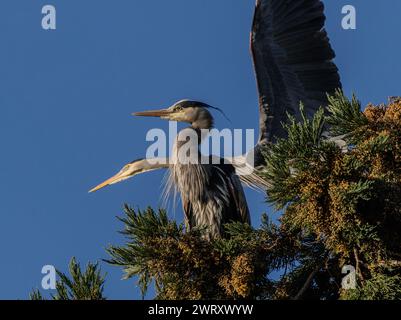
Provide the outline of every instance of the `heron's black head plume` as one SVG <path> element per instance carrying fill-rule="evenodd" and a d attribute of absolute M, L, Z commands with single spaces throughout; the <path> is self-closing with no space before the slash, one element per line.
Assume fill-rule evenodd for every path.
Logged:
<path fill-rule="evenodd" d="M 215 107 L 205 103 L 193 100 L 185 99 L 186 100 L 182 100 L 176 103 L 174 106 L 178 108 L 199 108 L 212 109 L 216 110 L 223 115 L 223 116 L 228 122 L 232 123 L 231 121 L 221 109 L 217 107 Z"/>

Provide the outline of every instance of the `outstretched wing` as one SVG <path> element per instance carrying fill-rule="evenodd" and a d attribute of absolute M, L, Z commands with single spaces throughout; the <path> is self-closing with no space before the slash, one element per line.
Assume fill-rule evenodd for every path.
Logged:
<path fill-rule="evenodd" d="M 281 124 L 287 120 L 287 112 L 293 115 L 299 119 L 299 105 L 301 101 L 304 103 L 307 116 L 311 116 L 319 107 L 327 105 L 326 93 L 332 93 L 341 86 L 338 70 L 332 59 L 336 56 L 330 45 L 326 32 L 323 28 L 325 20 L 323 3 L 319 0 L 257 0 L 251 36 L 251 47 L 259 92 L 260 130 L 259 144 L 274 141 L 276 137 L 283 137 L 284 133 Z"/>

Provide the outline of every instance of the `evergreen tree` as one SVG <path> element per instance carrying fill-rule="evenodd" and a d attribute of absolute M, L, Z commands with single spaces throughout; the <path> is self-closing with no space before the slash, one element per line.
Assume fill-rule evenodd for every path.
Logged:
<path fill-rule="evenodd" d="M 401 161 L 401 100 L 393 99 L 386 105 L 377 106 L 369 105 L 363 113 L 355 96 L 350 102 L 340 91 L 330 98 L 327 119 L 321 109 L 311 120 L 304 118 L 300 124 L 291 117 L 285 127 L 289 138 L 280 140 L 268 150 L 265 178 L 272 182 L 272 186 L 267 191 L 268 201 L 284 211 L 281 221 L 281 228 L 311 237 L 327 251 L 321 258 L 317 268 L 310 273 L 308 288 L 304 292 L 303 297 L 317 298 L 368 299 L 392 299 L 401 297 L 400 285 L 401 249 L 400 243 L 401 217 Z M 343 265 L 352 265 L 356 267 L 357 286 L 356 290 L 342 290 L 340 285 L 342 276 L 339 272 Z M 323 130 L 328 124 L 331 136 L 340 135 L 345 140 L 347 148 L 346 153 L 331 140 L 324 137 Z M 296 269 L 304 267 L 302 262 Z M 338 287 L 330 286 L 331 281 Z"/>
<path fill-rule="evenodd" d="M 329 98 L 329 105 L 326 114 L 322 108 L 310 120 L 304 115 L 299 123 L 290 114 L 288 123 L 283 124 L 288 136 L 267 147 L 265 153 L 266 165 L 261 174 L 271 185 L 267 191 L 267 202 L 282 212 L 280 223 L 274 224 L 264 214 L 259 229 L 237 223 L 226 224 L 227 238 L 208 241 L 203 238 L 204 229 L 197 229 L 186 232 L 184 226 L 169 219 L 164 209 L 157 212 L 150 208 L 142 211 L 125 206 L 125 217 L 120 219 L 125 227 L 123 233 L 128 241 L 122 246 L 111 246 L 107 250 L 111 258 L 107 262 L 122 267 L 126 278 L 136 277 L 144 295 L 152 281 L 156 288 L 156 298 L 165 299 L 401 299 L 401 99 L 392 98 L 387 105 L 369 106 L 362 112 L 360 103 L 354 96 L 350 101 L 339 91 Z M 97 265 L 91 265 L 90 270 L 83 274 L 75 267 L 71 269 L 72 281 L 60 273 L 56 298 L 67 299 L 102 298 L 103 278 L 97 270 Z M 344 276 L 341 272 L 343 265 L 353 265 L 356 271 L 356 288 L 344 289 L 341 284 Z M 326 130 L 330 136 L 339 136 L 346 142 L 341 146 L 332 138 L 327 138 Z M 42 298 L 37 292 L 32 298 Z"/>

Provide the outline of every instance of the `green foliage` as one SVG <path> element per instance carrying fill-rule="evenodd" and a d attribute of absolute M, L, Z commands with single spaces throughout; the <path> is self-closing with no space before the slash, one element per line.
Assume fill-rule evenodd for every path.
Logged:
<path fill-rule="evenodd" d="M 369 105 L 362 113 L 359 101 L 354 97 L 350 100 L 339 91 L 329 99 L 328 114 L 321 108 L 311 120 L 306 117 L 301 104 L 301 123 L 290 115 L 288 123 L 283 125 L 289 136 L 269 146 L 265 154 L 266 162 L 262 175 L 270 185 L 267 191 L 268 202 L 283 211 L 279 224 L 274 224 L 263 214 L 261 226 L 256 229 L 246 224 L 234 223 L 225 225 L 225 238 L 206 240 L 203 229 L 196 229 L 186 232 L 184 226 L 169 219 L 166 211 L 148 208 L 142 211 L 125 206 L 125 217 L 120 219 L 126 228 L 122 232 L 127 242 L 121 246 L 110 246 L 107 251 L 111 258 L 106 262 L 122 267 L 127 279 L 136 277 L 144 296 L 151 282 L 155 284 L 157 299 L 367 299 L 401 299 L 401 99 L 391 99 L 388 105 L 375 106 Z M 71 279 L 59 272 L 56 299 L 103 299 L 102 291 L 104 279 L 95 265 L 89 264 L 84 274 L 73 259 L 70 265 Z M 353 265 L 356 270 L 357 288 L 348 290 L 341 288 L 343 265 Z M 38 290 L 31 294 L 32 299 L 44 299 Z M 323 130 L 329 130 L 335 139 L 326 137 Z M 339 139 L 344 139 L 344 144 L 338 144 Z"/>
<path fill-rule="evenodd" d="M 32 291 L 29 296 L 30 300 L 45 300 L 45 299 L 42 295 L 40 291 L 37 289 L 36 289 Z"/>
<path fill-rule="evenodd" d="M 97 264 L 88 263 L 86 269 L 83 273 L 80 266 L 76 261 L 75 258 L 72 258 L 69 265 L 69 270 L 71 278 L 65 274 L 57 270 L 57 274 L 59 279 L 56 283 L 56 294 L 51 296 L 53 300 L 104 300 L 103 292 L 105 279 L 105 276 L 101 274 L 101 271 Z M 45 300 L 39 290 L 35 290 L 30 295 L 30 300 Z"/>
<path fill-rule="evenodd" d="M 395 275 L 394 276 L 388 275 L 384 275 L 379 273 L 374 275 L 364 283 L 363 287 L 349 290 L 344 290 L 341 299 L 344 300 L 401 300 L 401 275 Z"/>
<path fill-rule="evenodd" d="M 127 237 L 128 243 L 126 247 L 118 247 L 110 246 L 107 250 L 113 259 L 108 261 L 111 264 L 122 266 L 125 273 L 125 280 L 135 275 L 139 276 L 138 286 L 140 286 L 143 296 L 152 280 L 156 280 L 156 285 L 160 287 L 160 281 L 158 277 L 152 279 L 150 271 L 152 261 L 160 256 L 168 258 L 163 250 L 168 249 L 156 245 L 156 239 L 180 239 L 183 235 L 183 226 L 168 220 L 167 214 L 165 210 L 159 210 L 158 214 L 149 208 L 143 212 L 139 211 L 137 213 L 126 205 L 125 208 L 126 218 L 119 219 L 125 224 L 125 230 L 121 232 Z M 173 264 L 175 258 L 171 255 L 172 262 Z"/>
<path fill-rule="evenodd" d="M 277 209 L 283 209 L 289 201 L 290 202 L 299 196 L 299 192 L 293 187 L 300 182 L 296 173 L 310 170 L 311 166 L 315 166 L 325 161 L 330 161 L 335 155 L 339 153 L 334 144 L 322 139 L 324 124 L 324 110 L 320 109 L 312 119 L 307 119 L 301 105 L 301 113 L 303 121 L 298 123 L 295 118 L 289 115 L 289 122 L 283 125 L 288 134 L 287 138 L 278 139 L 277 143 L 271 146 L 266 159 L 266 167 L 264 171 L 264 179 L 274 184 L 269 188 L 268 197 L 268 201 L 275 204 Z"/>
<path fill-rule="evenodd" d="M 264 219 L 261 229 L 256 230 L 248 225 L 237 223 L 226 225 L 228 238 L 209 241 L 204 238 L 203 230 L 193 230 L 185 233 L 183 226 L 168 220 L 165 211 L 161 210 L 157 213 L 150 208 L 145 211 L 136 211 L 126 206 L 125 210 L 126 216 L 122 221 L 125 225 L 124 233 L 128 241 L 125 246 L 119 247 L 111 246 L 108 251 L 112 258 L 109 263 L 123 267 L 126 279 L 138 275 L 138 283 L 144 295 L 150 283 L 154 281 L 159 299 L 219 299 L 258 298 L 271 296 L 274 283 L 267 275 L 273 271 L 280 269 L 294 260 L 297 252 L 291 241 L 282 236 L 278 228 Z M 287 258 L 283 256 L 284 251 Z"/>
<path fill-rule="evenodd" d="M 359 135 L 363 134 L 365 126 L 367 126 L 368 122 L 367 118 L 361 111 L 361 104 L 354 95 L 350 101 L 339 89 L 333 96 L 328 96 L 329 103 L 328 110 L 331 116 L 326 120 L 330 126 L 330 131 L 335 135 L 344 135 L 347 137 L 355 138 Z M 351 139 L 350 142 L 356 142 L 355 140 Z"/>
<path fill-rule="evenodd" d="M 363 113 L 360 109 L 360 104 L 354 96 L 350 102 L 340 91 L 330 98 L 329 115 L 325 118 L 320 110 L 311 120 L 304 119 L 298 124 L 290 116 L 289 123 L 284 126 L 288 133 L 288 138 L 278 140 L 276 145 L 271 147 L 267 156 L 264 176 L 271 184 L 267 191 L 269 201 L 280 209 L 284 209 L 281 227 L 295 233 L 300 232 L 311 236 L 324 246 L 327 256 L 322 255 L 315 261 L 309 257 L 299 261 L 299 265 L 292 274 L 295 285 L 297 276 L 304 282 L 307 274 L 312 275 L 308 292 L 304 294 L 304 298 L 331 298 L 338 297 L 341 277 L 338 272 L 344 264 L 354 265 L 357 270 L 358 289 L 351 295 L 342 294 L 343 298 L 359 297 L 365 299 L 371 299 L 397 297 L 397 283 L 400 272 L 399 267 L 391 273 L 380 267 L 384 261 L 398 261 L 401 256 L 400 236 L 401 224 L 401 101 L 393 98 L 387 106 L 368 106 Z M 341 135 L 347 145 L 347 152 L 335 144 L 333 139 L 326 139 L 319 128 L 326 127 L 325 122 L 330 125 L 331 136 Z M 337 283 L 337 288 L 327 286 L 331 278 Z M 319 265 L 318 269 L 311 272 L 311 265 Z M 327 282 L 317 282 L 321 275 Z M 379 292 L 387 292 L 380 296 Z M 291 285 L 286 288 L 291 291 Z"/>

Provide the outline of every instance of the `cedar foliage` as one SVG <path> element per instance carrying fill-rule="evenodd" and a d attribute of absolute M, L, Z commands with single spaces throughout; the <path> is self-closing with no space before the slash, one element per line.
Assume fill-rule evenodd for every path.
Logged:
<path fill-rule="evenodd" d="M 400 281 L 401 251 L 401 99 L 392 98 L 387 105 L 374 106 L 370 104 L 362 113 L 360 104 L 354 96 L 350 101 L 339 91 L 335 96 L 329 97 L 328 117 L 324 117 L 323 110 L 318 111 L 312 120 L 304 118 L 299 124 L 291 116 L 289 123 L 285 125 L 289 138 L 280 140 L 268 151 L 265 178 L 272 182 L 272 187 L 267 191 L 268 201 L 284 211 L 281 222 L 281 228 L 310 235 L 323 245 L 327 253 L 326 266 L 319 271 L 311 282 L 309 291 L 323 290 L 327 283 L 321 285 L 315 280 L 321 274 L 334 281 L 339 287 L 332 295 L 343 299 L 401 299 Z M 342 265 L 355 265 L 358 287 L 354 290 L 340 290 L 340 279 L 335 277 Z M 345 140 L 347 148 L 346 152 L 337 146 L 333 139 L 324 139 L 323 129 L 328 125 L 332 136 L 340 135 Z"/>
<path fill-rule="evenodd" d="M 70 277 L 58 270 L 56 272 L 59 278 L 56 283 L 56 293 L 51 296 L 52 300 L 105 300 L 103 293 L 104 288 L 105 276 L 102 274 L 98 264 L 88 263 L 84 272 L 82 270 L 79 263 L 78 264 L 73 256 L 69 264 L 69 270 L 71 277 Z M 30 300 L 45 300 L 45 298 L 39 290 L 34 290 L 30 295 Z"/>
<path fill-rule="evenodd" d="M 157 213 L 150 208 L 144 211 L 137 212 L 126 206 L 126 218 L 122 220 L 126 227 L 124 233 L 129 241 L 122 247 L 110 247 L 108 251 L 112 258 L 109 262 L 123 267 L 126 278 L 139 275 L 139 284 L 144 294 L 150 283 L 154 280 L 158 299 L 222 299 L 255 298 L 260 297 L 269 292 L 273 284 L 265 275 L 269 270 L 278 269 L 284 266 L 284 255 L 291 254 L 296 254 L 291 240 L 282 238 L 277 227 L 264 218 L 261 228 L 256 231 L 246 224 L 234 223 L 227 226 L 228 238 L 209 241 L 203 237 L 204 230 L 200 229 L 184 232 L 184 227 L 173 221 L 168 220 L 166 212 L 161 210 Z"/>
<path fill-rule="evenodd" d="M 122 267 L 126 278 L 137 277 L 143 295 L 153 282 L 159 299 L 401 299 L 401 98 L 392 98 L 387 105 L 374 106 L 369 104 L 362 113 L 360 103 L 354 96 L 350 101 L 340 91 L 330 97 L 327 112 L 321 109 L 310 120 L 303 116 L 300 122 L 290 115 L 288 123 L 282 125 L 289 135 L 268 146 L 265 153 L 266 165 L 260 174 L 272 184 L 267 191 L 267 202 L 282 212 L 280 223 L 274 224 L 264 214 L 259 229 L 233 222 L 226 225 L 227 237 L 208 241 L 203 237 L 204 228 L 186 232 L 184 226 L 169 219 L 164 209 L 157 212 L 150 208 L 143 211 L 125 207 L 125 217 L 120 219 L 124 225 L 125 245 L 108 247 L 109 263 Z M 355 289 L 342 289 L 341 282 L 344 276 L 341 272 L 343 265 L 355 266 L 357 285 Z"/>

